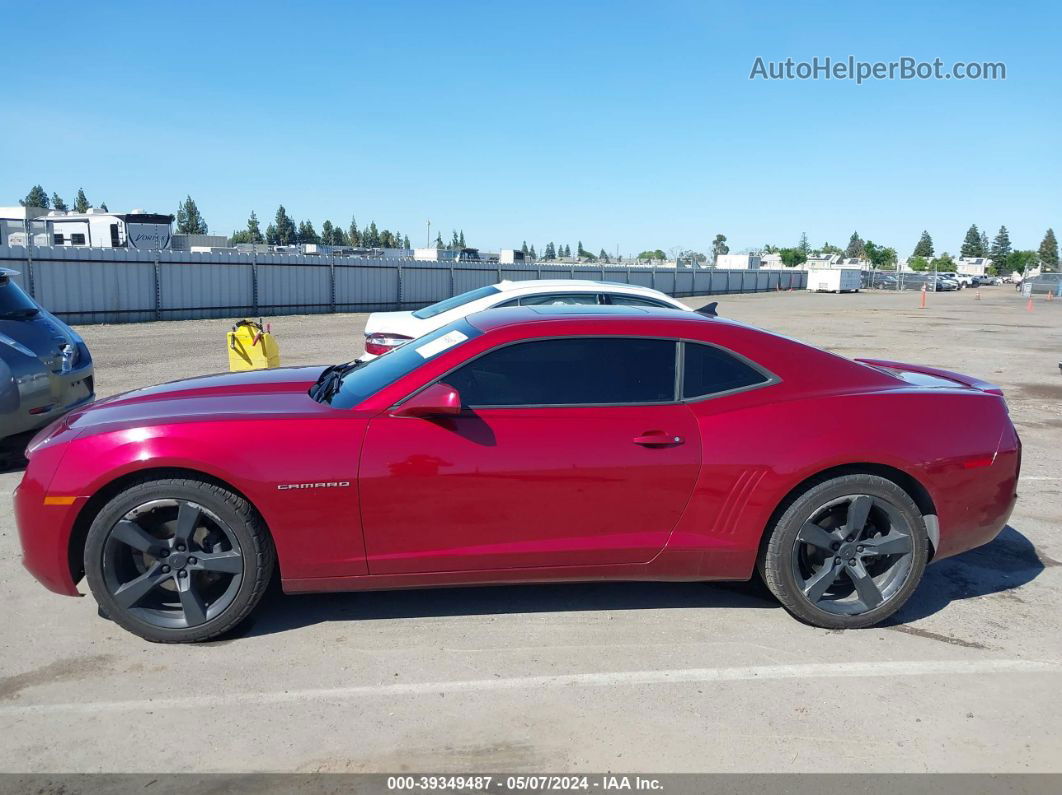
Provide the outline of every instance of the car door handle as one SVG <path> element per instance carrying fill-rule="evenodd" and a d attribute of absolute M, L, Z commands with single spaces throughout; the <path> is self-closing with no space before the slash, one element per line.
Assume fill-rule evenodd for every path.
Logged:
<path fill-rule="evenodd" d="M 659 431 L 649 431 L 632 439 L 633 443 L 644 446 L 661 446 L 678 445 L 684 443 L 684 439 L 680 436 Z"/>

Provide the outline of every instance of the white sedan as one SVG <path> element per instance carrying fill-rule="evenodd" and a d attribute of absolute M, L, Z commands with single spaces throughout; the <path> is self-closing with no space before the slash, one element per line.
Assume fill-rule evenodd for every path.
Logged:
<path fill-rule="evenodd" d="M 693 311 L 683 303 L 659 291 L 641 286 L 597 281 L 564 279 L 554 280 L 503 281 L 494 285 L 480 287 L 414 311 L 382 312 L 372 313 L 367 320 L 365 332 L 365 353 L 360 360 L 366 361 L 472 313 L 499 307 L 555 304 L 620 305 L 671 308 L 684 311 Z"/>

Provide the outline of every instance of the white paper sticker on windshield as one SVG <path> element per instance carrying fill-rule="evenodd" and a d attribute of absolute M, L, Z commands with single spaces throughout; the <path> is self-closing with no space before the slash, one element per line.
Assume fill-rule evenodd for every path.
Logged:
<path fill-rule="evenodd" d="M 454 330 L 438 338 L 415 349 L 417 353 L 426 359 L 444 351 L 466 340 L 467 336 L 461 332 Z"/>

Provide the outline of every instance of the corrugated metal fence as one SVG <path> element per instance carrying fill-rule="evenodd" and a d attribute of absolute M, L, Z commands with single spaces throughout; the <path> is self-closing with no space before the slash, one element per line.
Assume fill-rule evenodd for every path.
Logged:
<path fill-rule="evenodd" d="M 646 266 L 525 263 L 510 265 L 482 262 L 427 262 L 368 258 L 263 254 L 196 253 L 173 251 L 148 252 L 122 249 L 0 246 L 0 266 L 21 271 L 14 279 L 44 307 L 71 323 L 105 323 L 268 315 L 389 310 L 417 308 L 459 293 L 506 279 L 571 278 L 601 280 L 651 287 L 674 296 L 718 295 L 804 288 L 807 275 L 801 271 L 763 271 L 655 268 Z"/>

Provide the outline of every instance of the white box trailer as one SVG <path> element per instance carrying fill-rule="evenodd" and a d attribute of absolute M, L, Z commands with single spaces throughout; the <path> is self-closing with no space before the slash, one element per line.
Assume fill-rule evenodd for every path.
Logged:
<path fill-rule="evenodd" d="M 807 280 L 807 290 L 813 292 L 858 292 L 862 285 L 862 270 L 854 268 L 833 268 L 829 269 L 813 269 L 808 271 Z"/>

